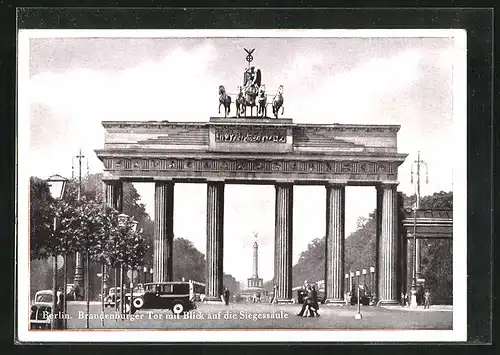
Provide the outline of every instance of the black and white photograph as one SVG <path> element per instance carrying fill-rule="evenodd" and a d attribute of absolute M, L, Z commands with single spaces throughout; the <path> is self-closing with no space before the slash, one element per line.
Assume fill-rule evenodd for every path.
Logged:
<path fill-rule="evenodd" d="M 18 148 L 17 330 L 20 341 L 123 342 L 238 342 L 465 341 L 467 336 L 466 93 L 466 31 L 457 29 L 311 30 L 220 30 L 19 30 L 17 144 Z"/>

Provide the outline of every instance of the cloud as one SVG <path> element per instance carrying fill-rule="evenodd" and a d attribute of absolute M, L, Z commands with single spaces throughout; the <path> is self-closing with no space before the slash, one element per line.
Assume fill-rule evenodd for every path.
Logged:
<path fill-rule="evenodd" d="M 422 74 L 418 66 L 421 55 L 416 49 L 402 52 L 388 58 L 375 58 L 353 68 L 352 70 L 335 74 L 324 79 L 323 84 L 303 99 L 303 103 L 298 107 L 294 108 L 294 116 L 299 117 L 301 121 L 310 122 L 318 122 L 318 117 L 327 123 L 384 123 L 384 117 L 373 117 L 373 113 L 382 102 L 393 99 L 402 92 L 410 89 Z M 323 114 L 316 115 L 310 111 L 312 107 L 314 111 L 321 111 Z M 318 103 L 323 104 L 318 107 Z"/>

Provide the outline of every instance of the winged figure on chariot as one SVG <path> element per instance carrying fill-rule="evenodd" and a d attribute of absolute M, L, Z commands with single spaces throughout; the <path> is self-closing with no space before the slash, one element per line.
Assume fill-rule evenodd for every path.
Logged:
<path fill-rule="evenodd" d="M 252 54 L 255 49 L 249 50 L 245 48 L 247 55 L 246 59 L 249 66 L 245 70 L 243 76 L 243 85 L 238 87 L 235 103 L 236 105 L 236 116 L 241 117 L 242 115 L 247 116 L 247 108 L 250 107 L 250 117 L 253 117 L 253 108 L 256 107 L 256 116 L 261 117 L 267 117 L 268 95 L 266 93 L 266 88 L 262 81 L 262 77 L 261 70 L 250 65 L 253 58 Z M 219 114 L 221 106 L 224 106 L 225 112 L 225 118 L 230 112 L 230 106 L 232 102 L 231 96 L 226 93 L 224 86 L 219 86 Z M 283 86 L 280 85 L 276 94 L 272 99 L 273 115 L 278 118 L 279 109 L 282 108 L 282 116 L 284 111 L 283 104 Z"/>

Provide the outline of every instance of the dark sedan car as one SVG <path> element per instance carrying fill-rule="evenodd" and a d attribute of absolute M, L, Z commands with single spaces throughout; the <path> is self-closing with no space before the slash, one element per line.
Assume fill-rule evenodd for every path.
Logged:
<path fill-rule="evenodd" d="M 148 283 L 144 285 L 144 291 L 138 294 L 133 294 L 133 299 L 132 303 L 133 307 L 132 312 L 133 314 L 136 310 L 149 309 L 169 309 L 176 315 L 182 314 L 196 308 L 195 299 L 195 295 L 191 292 L 189 282 L 160 282 L 158 283 Z M 125 297 L 126 302 L 125 307 L 128 313 L 130 310 L 130 292 Z"/>

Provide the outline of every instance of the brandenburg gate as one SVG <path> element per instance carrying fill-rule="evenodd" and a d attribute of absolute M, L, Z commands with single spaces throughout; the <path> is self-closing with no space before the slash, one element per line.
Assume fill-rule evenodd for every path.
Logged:
<path fill-rule="evenodd" d="M 325 267 L 326 303 L 334 305 L 344 303 L 344 243 L 345 189 L 347 185 L 375 186 L 377 190 L 377 297 L 382 304 L 399 304 L 399 293 L 402 277 L 400 263 L 402 246 L 399 234 L 399 206 L 397 172 L 407 155 L 397 152 L 397 134 L 400 127 L 392 125 L 317 124 L 296 124 L 290 119 L 278 118 L 280 110 L 283 115 L 283 86 L 279 86 L 276 94 L 269 103 L 261 71 L 251 65 L 254 49 L 246 50 L 248 66 L 243 74 L 243 86 L 238 87 L 235 100 L 236 116 L 229 117 L 232 99 L 223 86 L 219 86 L 219 110 L 224 107 L 224 117 L 213 117 L 207 122 L 188 123 L 163 121 L 133 122 L 103 122 L 105 133 L 104 149 L 95 151 L 104 165 L 104 178 L 107 204 L 121 210 L 123 197 L 122 182 L 155 182 L 155 212 L 153 280 L 157 282 L 171 280 L 173 267 L 173 231 L 174 189 L 175 183 L 207 183 L 206 300 L 219 301 L 223 286 L 223 255 L 224 189 L 226 184 L 271 184 L 275 186 L 275 243 L 274 272 L 279 302 L 289 302 L 292 298 L 293 185 L 324 185 L 326 190 L 326 263 Z M 267 116 L 267 106 L 272 107 L 273 119 Z"/>
<path fill-rule="evenodd" d="M 154 281 L 172 280 L 173 218 L 175 183 L 207 183 L 206 250 L 206 295 L 209 300 L 220 300 L 223 284 L 223 254 L 224 190 L 226 184 L 271 184 L 275 186 L 275 236 L 274 273 L 280 302 L 292 300 L 293 191 L 295 185 L 324 185 L 326 192 L 326 248 L 325 277 L 327 298 L 326 303 L 334 305 L 344 303 L 344 240 L 345 192 L 346 186 L 374 186 L 377 192 L 377 296 L 380 304 L 395 304 L 399 302 L 400 265 L 398 259 L 401 247 L 400 243 L 398 195 L 398 167 L 408 155 L 397 152 L 397 134 L 400 127 L 395 125 L 313 124 L 300 124 L 288 119 L 262 117 L 217 117 L 205 122 L 187 123 L 162 121 L 122 122 L 103 122 L 105 133 L 104 149 L 95 150 L 105 167 L 106 202 L 119 210 L 122 206 L 122 182 L 155 182 Z"/>

